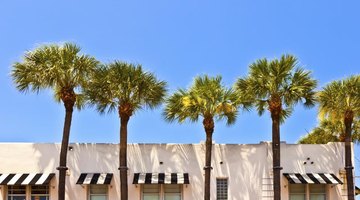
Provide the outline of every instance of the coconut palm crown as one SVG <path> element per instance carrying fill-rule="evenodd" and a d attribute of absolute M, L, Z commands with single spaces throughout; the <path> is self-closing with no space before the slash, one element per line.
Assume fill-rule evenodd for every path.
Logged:
<path fill-rule="evenodd" d="M 98 64 L 98 61 L 92 56 L 80 54 L 81 48 L 73 43 L 66 43 L 62 45 L 54 44 L 44 45 L 37 48 L 35 50 L 26 52 L 22 62 L 18 62 L 14 63 L 11 74 L 18 90 L 22 92 L 27 92 L 29 91 L 38 93 L 40 90 L 50 89 L 54 91 L 55 101 L 63 103 L 66 111 L 63 132 L 63 136 L 61 145 L 60 160 L 59 167 L 57 168 L 59 171 L 59 179 L 58 200 L 65 200 L 65 176 L 67 168 L 66 163 L 67 152 L 69 140 L 73 108 L 75 106 L 80 110 L 84 104 L 84 99 L 82 94 L 78 93 L 85 84 L 89 76 Z"/>
<path fill-rule="evenodd" d="M 237 104 L 236 104 L 238 97 L 234 91 L 223 86 L 221 82 L 222 80 L 221 76 L 211 77 L 205 75 L 196 77 L 192 85 L 189 89 L 179 89 L 166 100 L 166 106 L 163 114 L 166 121 L 171 122 L 177 121 L 177 122 L 182 123 L 187 120 L 191 122 L 197 122 L 201 117 L 206 134 L 206 140 L 205 167 L 204 200 L 210 200 L 210 180 L 211 160 L 212 138 L 215 126 L 214 120 L 220 120 L 224 119 L 229 126 L 235 122 L 237 115 Z"/>
<path fill-rule="evenodd" d="M 239 78 L 235 84 L 235 89 L 239 94 L 242 101 L 250 104 L 257 109 L 259 115 L 263 115 L 266 110 L 270 112 L 272 123 L 272 137 L 273 159 L 273 170 L 274 180 L 273 178 L 274 200 L 281 200 L 280 181 L 280 171 L 282 168 L 280 165 L 280 123 L 284 122 L 286 118 L 290 116 L 295 105 L 302 102 L 305 107 L 312 107 L 315 102 L 315 94 L 314 90 L 317 84 L 317 81 L 311 78 L 311 73 L 298 66 L 298 62 L 296 57 L 291 55 L 284 55 L 279 59 L 269 60 L 265 58 L 257 60 L 249 66 L 249 73 L 247 77 L 243 78 Z"/>
<path fill-rule="evenodd" d="M 121 200 L 128 200 L 127 161 L 127 125 L 130 118 L 135 112 L 143 108 L 148 108 L 153 109 L 160 105 L 163 101 L 166 94 L 166 82 L 158 80 L 155 75 L 149 72 L 144 72 L 141 65 L 136 65 L 118 61 L 105 65 L 103 65 L 96 70 L 88 84 L 85 93 L 90 104 L 96 106 L 97 111 L 102 114 L 106 112 L 112 112 L 117 111 L 120 119 L 120 140 L 119 159 Z"/>
<path fill-rule="evenodd" d="M 338 121 L 342 122 L 345 128 L 344 130 L 345 134 L 345 166 L 347 183 L 348 199 L 353 200 L 354 198 L 353 168 L 352 161 L 351 148 L 351 144 L 352 134 L 355 122 L 358 122 L 360 118 L 360 76 L 358 75 L 356 76 L 351 76 L 343 80 L 338 81 L 334 81 L 325 86 L 317 95 L 319 103 L 319 117 L 322 119 L 327 119 L 335 122 Z"/>

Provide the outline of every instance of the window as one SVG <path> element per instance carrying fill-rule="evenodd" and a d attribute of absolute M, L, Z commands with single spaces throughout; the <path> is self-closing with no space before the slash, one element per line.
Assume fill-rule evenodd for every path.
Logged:
<path fill-rule="evenodd" d="M 182 198 L 182 185 L 176 184 L 144 184 L 142 190 L 142 200 L 181 200 Z"/>
<path fill-rule="evenodd" d="M 181 185 L 172 184 L 170 185 L 164 185 L 164 200 L 181 200 Z"/>
<path fill-rule="evenodd" d="M 316 184 L 314 185 L 310 185 L 310 200 L 326 200 L 326 185 L 320 184 Z"/>
<path fill-rule="evenodd" d="M 8 186 L 8 198 L 6 199 L 11 200 L 25 200 L 26 198 L 26 186 Z"/>
<path fill-rule="evenodd" d="M 326 200 L 326 185 L 322 184 L 289 184 L 289 194 L 290 200 Z"/>
<path fill-rule="evenodd" d="M 227 200 L 228 198 L 228 179 L 222 178 L 218 178 L 216 181 L 217 200 Z"/>
<path fill-rule="evenodd" d="M 107 200 L 108 194 L 108 185 L 89 185 L 89 200 Z"/>
<path fill-rule="evenodd" d="M 159 187 L 160 185 L 145 184 L 143 188 L 143 200 L 159 200 L 160 195 L 159 192 L 160 194 L 160 189 Z"/>
<path fill-rule="evenodd" d="M 31 186 L 31 200 L 47 200 L 51 199 L 49 197 L 49 186 L 45 186 L 41 185 L 42 186 Z"/>
<path fill-rule="evenodd" d="M 305 200 L 306 198 L 306 188 L 305 186 L 307 185 L 301 184 L 290 184 L 290 193 L 289 191 L 290 195 L 290 200 Z"/>

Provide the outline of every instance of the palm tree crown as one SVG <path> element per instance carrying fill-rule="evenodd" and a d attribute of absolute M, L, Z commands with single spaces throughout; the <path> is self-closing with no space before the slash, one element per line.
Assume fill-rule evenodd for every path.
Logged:
<path fill-rule="evenodd" d="M 330 119 L 324 119 L 320 120 L 319 125 L 316 127 L 310 132 L 301 138 L 298 142 L 298 143 L 303 144 L 326 144 L 330 142 L 345 142 L 345 131 L 344 133 L 345 128 L 343 122 L 341 121 L 334 121 Z M 359 143 L 360 139 L 360 121 L 354 121 L 352 127 L 351 138 L 353 142 Z"/>
<path fill-rule="evenodd" d="M 97 110 L 101 113 L 116 111 L 118 108 L 127 113 L 131 116 L 136 110 L 143 108 L 149 108 L 153 109 L 161 104 L 166 93 L 166 82 L 157 80 L 155 76 L 151 73 L 143 71 L 141 65 L 130 64 L 118 61 L 99 67 L 93 77 L 89 82 L 89 86 L 86 92 L 92 105 L 96 105 Z"/>
<path fill-rule="evenodd" d="M 98 63 L 98 62 L 95 58 L 88 55 L 79 55 L 81 48 L 73 43 L 66 43 L 62 45 L 53 44 L 49 45 L 44 45 L 32 51 L 26 52 L 23 62 L 17 62 L 13 65 L 12 76 L 18 90 L 22 92 L 32 91 L 38 93 L 40 90 L 49 88 L 54 90 L 54 94 L 55 98 L 58 102 L 63 101 L 64 103 L 70 100 L 75 102 L 78 109 L 80 109 L 84 102 L 81 94 L 75 94 L 76 90 L 80 89 L 86 82 L 90 73 L 94 70 Z"/>
<path fill-rule="evenodd" d="M 347 117 L 353 116 L 357 120 L 360 116 L 360 76 L 352 76 L 346 79 L 338 81 L 334 81 L 329 84 L 322 89 L 317 95 L 319 103 L 319 115 L 321 119 L 325 118 L 330 119 L 334 121 L 342 121 L 346 115 L 351 115 Z"/>
<path fill-rule="evenodd" d="M 170 122 L 177 121 L 181 123 L 188 119 L 192 122 L 197 122 L 200 117 L 206 118 L 225 119 L 227 124 L 230 125 L 235 122 L 237 115 L 237 104 L 235 103 L 237 99 L 237 95 L 232 89 L 228 89 L 223 86 L 221 82 L 222 78 L 219 76 L 213 78 L 206 76 L 200 77 L 196 77 L 192 86 L 187 90 L 180 89 L 174 93 L 171 97 L 167 99 L 164 114 L 165 119 Z"/>
<path fill-rule="evenodd" d="M 294 105 L 302 101 L 305 107 L 312 107 L 315 103 L 315 94 L 314 90 L 317 84 L 317 81 L 311 78 L 311 73 L 298 66 L 297 58 L 291 55 L 283 55 L 280 60 L 276 59 L 269 61 L 266 58 L 258 60 L 250 65 L 249 73 L 248 77 L 239 79 L 235 85 L 235 87 L 241 96 L 241 99 L 246 102 L 251 103 L 256 107 L 259 115 L 263 114 L 265 110 L 280 112 L 280 119 L 282 123 L 289 115 L 290 117 Z"/>

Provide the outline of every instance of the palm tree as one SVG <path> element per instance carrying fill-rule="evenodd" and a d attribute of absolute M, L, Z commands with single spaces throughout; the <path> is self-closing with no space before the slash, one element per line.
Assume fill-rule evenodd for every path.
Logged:
<path fill-rule="evenodd" d="M 319 109 L 319 115 L 322 119 L 326 118 L 333 121 L 342 121 L 345 128 L 345 164 L 348 198 L 349 200 L 353 200 L 354 198 L 353 168 L 352 164 L 351 141 L 351 135 L 354 124 L 354 121 L 359 121 L 360 113 L 360 75 L 356 76 L 352 76 L 343 80 L 339 81 L 334 81 L 324 87 L 323 90 L 318 93 Z"/>
<path fill-rule="evenodd" d="M 148 108 L 152 109 L 160 105 L 163 101 L 166 94 L 166 82 L 157 80 L 154 74 L 143 71 L 141 65 L 130 64 L 118 61 L 102 66 L 97 69 L 89 83 L 85 93 L 91 104 L 96 106 L 97 111 L 101 114 L 108 112 L 118 111 L 120 121 L 120 132 L 119 163 L 121 190 L 121 200 L 128 200 L 127 159 L 127 126 L 131 116 L 137 111 L 142 108 Z"/>
<path fill-rule="evenodd" d="M 210 200 L 210 176 L 211 168 L 212 137 L 214 130 L 214 120 L 218 120 L 225 119 L 227 124 L 230 125 L 234 123 L 237 115 L 237 106 L 235 103 L 237 99 L 237 95 L 232 89 L 228 89 L 222 85 L 221 80 L 222 80 L 221 76 L 213 77 L 204 76 L 196 77 L 192 86 L 188 90 L 180 89 L 170 96 L 166 101 L 166 106 L 164 112 L 164 116 L 165 120 L 170 122 L 177 121 L 181 123 L 187 119 L 193 122 L 197 122 L 200 117 L 204 120 L 202 122 L 205 130 L 206 136 L 205 168 L 204 166 L 205 173 L 204 200 Z"/>
<path fill-rule="evenodd" d="M 303 137 L 298 141 L 298 143 L 303 144 L 325 144 L 329 142 L 345 142 L 345 138 L 344 125 L 342 121 L 332 121 L 329 119 L 322 119 L 317 127 L 316 127 L 309 133 Z M 360 121 L 354 121 L 352 126 L 352 130 L 351 137 L 353 142 L 359 143 L 360 139 Z"/>
<path fill-rule="evenodd" d="M 98 62 L 95 58 L 88 55 L 84 55 L 80 54 L 81 48 L 74 44 L 70 43 L 66 43 L 62 45 L 53 44 L 41 46 L 32 51 L 26 52 L 23 61 L 14 63 L 11 74 L 18 90 L 22 92 L 32 91 L 37 93 L 41 90 L 48 89 L 53 89 L 56 102 L 63 102 L 65 109 L 65 117 L 60 155 L 59 167 L 57 168 L 59 171 L 59 179 L 58 200 L 65 200 L 65 182 L 67 166 L 66 165 L 67 152 L 69 140 L 73 109 L 75 105 L 79 110 L 83 105 L 83 96 L 77 92 L 82 88 L 87 80 L 88 76 L 95 68 Z"/>
<path fill-rule="evenodd" d="M 310 107 L 314 105 L 315 99 L 315 92 L 313 91 L 317 84 L 317 82 L 311 78 L 311 73 L 298 66 L 297 58 L 291 55 L 283 55 L 280 59 L 276 59 L 269 61 L 265 58 L 256 61 L 250 65 L 249 74 L 247 77 L 238 79 L 235 85 L 236 89 L 243 99 L 243 100 L 253 104 L 256 108 L 259 115 L 262 115 L 266 109 L 269 110 L 272 121 L 272 140 L 273 162 L 273 178 L 274 200 L 281 200 L 280 175 L 280 171 L 282 168 L 280 164 L 280 124 L 289 116 L 290 116 L 294 106 L 300 102 L 304 102 L 304 107 Z"/>

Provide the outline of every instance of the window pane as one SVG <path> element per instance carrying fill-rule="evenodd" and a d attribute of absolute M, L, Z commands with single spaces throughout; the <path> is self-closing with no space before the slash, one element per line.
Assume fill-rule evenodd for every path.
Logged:
<path fill-rule="evenodd" d="M 143 200 L 159 200 L 159 194 L 144 194 L 143 196 Z"/>
<path fill-rule="evenodd" d="M 314 185 L 309 185 L 310 189 L 310 193 L 321 194 L 325 194 L 326 192 L 326 188 L 325 190 L 326 185 L 322 184 L 312 184 Z"/>
<path fill-rule="evenodd" d="M 26 197 L 24 196 L 16 196 L 10 197 L 9 195 L 8 200 L 26 200 Z"/>
<path fill-rule="evenodd" d="M 26 192 L 26 187 L 24 186 L 8 186 L 8 193 L 9 195 L 16 194 L 24 194 L 25 196 Z"/>
<path fill-rule="evenodd" d="M 90 195 L 89 194 L 90 200 L 107 200 L 108 186 L 106 185 L 90 185 L 89 191 Z"/>
<path fill-rule="evenodd" d="M 38 196 L 38 197 L 43 196 L 49 196 L 49 187 L 47 186 L 31 186 L 31 196 L 35 197 Z"/>
<path fill-rule="evenodd" d="M 164 193 L 165 200 L 181 200 L 181 187 L 182 187 L 181 185 L 171 184 L 169 185 L 164 185 L 164 191 L 165 195 Z"/>
<path fill-rule="evenodd" d="M 226 179 L 217 179 L 217 200 L 227 200 L 228 198 L 228 180 Z"/>
<path fill-rule="evenodd" d="M 310 193 L 310 200 L 325 200 L 326 198 L 326 185 L 320 184 L 316 184 L 312 185 L 309 185 Z"/>
<path fill-rule="evenodd" d="M 293 194 L 303 194 L 307 193 L 305 191 L 306 186 L 305 188 L 306 185 L 302 184 L 289 184 L 290 186 L 290 193 Z"/>
<path fill-rule="evenodd" d="M 6 199 L 11 200 L 25 200 L 26 198 L 26 186 L 8 186 L 8 198 Z"/>
<path fill-rule="evenodd" d="M 97 196 L 92 196 L 91 195 L 90 200 L 106 200 L 106 196 L 104 195 L 99 195 Z"/>
<path fill-rule="evenodd" d="M 101 194 L 106 195 L 107 193 L 108 186 L 106 185 L 90 185 L 90 195 L 95 194 Z"/>
<path fill-rule="evenodd" d="M 48 200 L 51 199 L 47 196 L 33 196 L 32 195 L 31 200 Z"/>
<path fill-rule="evenodd" d="M 324 194 L 311 194 L 310 196 L 310 200 L 326 200 L 326 195 Z"/>
<path fill-rule="evenodd" d="M 181 196 L 179 195 L 173 195 L 165 194 L 165 200 L 181 200 Z"/>
<path fill-rule="evenodd" d="M 181 185 L 173 184 L 169 184 L 171 185 L 164 185 L 165 194 L 166 193 L 181 193 Z"/>
<path fill-rule="evenodd" d="M 143 186 L 143 192 L 146 193 L 159 193 L 160 189 L 159 191 L 159 185 L 155 184 L 146 184 L 144 185 Z"/>
<path fill-rule="evenodd" d="M 159 200 L 160 185 L 154 184 L 144 184 L 143 187 L 143 200 Z"/>
<path fill-rule="evenodd" d="M 289 194 L 290 200 L 305 200 L 306 198 L 306 185 L 302 184 L 289 184 L 289 190 L 290 196 Z"/>
<path fill-rule="evenodd" d="M 290 194 L 290 200 L 305 200 L 305 195 L 303 194 Z"/>

